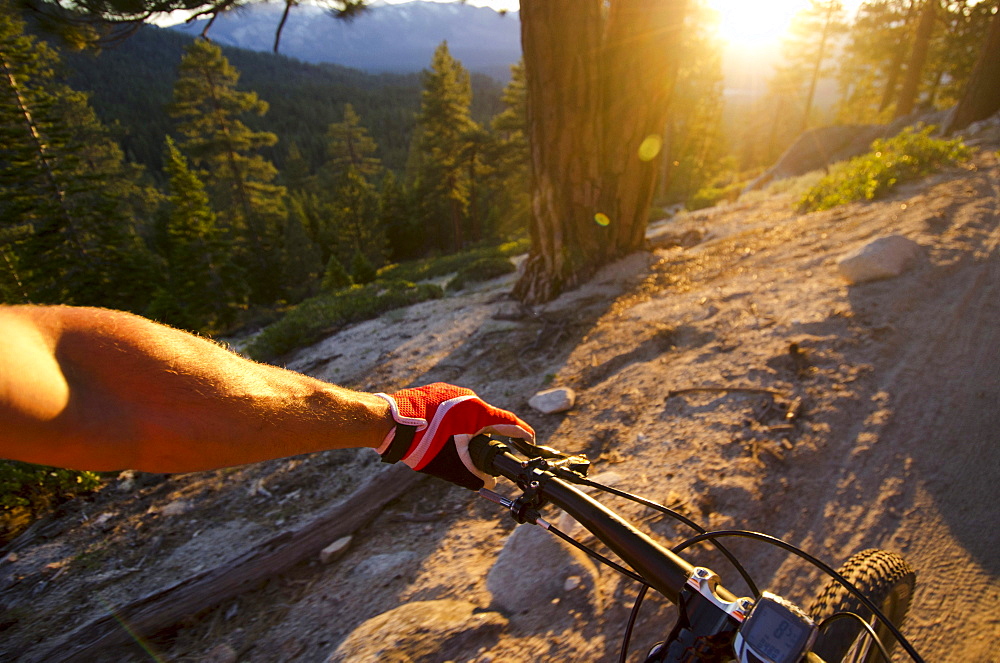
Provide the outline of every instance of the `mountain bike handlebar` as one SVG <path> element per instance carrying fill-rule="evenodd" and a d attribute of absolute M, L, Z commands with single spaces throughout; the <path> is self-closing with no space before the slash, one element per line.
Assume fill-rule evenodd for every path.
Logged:
<path fill-rule="evenodd" d="M 626 562 L 655 589 L 675 603 L 694 569 L 692 565 L 657 543 L 612 511 L 570 484 L 546 471 L 538 464 L 520 459 L 509 452 L 502 443 L 480 436 L 470 441 L 470 454 L 478 468 L 495 476 L 503 476 L 537 495 L 539 499 L 551 502 L 582 523 L 610 549 Z M 723 589 L 724 597 L 731 601 L 736 598 Z M 527 509 L 534 511 L 538 505 L 526 504 Z M 515 515 L 516 519 L 528 518 L 527 511 L 520 516 Z M 538 520 L 536 512 L 530 522 Z"/>
<path fill-rule="evenodd" d="M 818 560 L 791 545 L 755 532 L 707 532 L 682 517 L 702 534 L 674 548 L 679 551 L 691 543 L 727 535 L 742 535 L 776 544 L 814 563 L 861 600 L 861 609 L 843 608 L 832 617 L 853 616 L 861 625 L 854 628 L 861 636 L 825 633 L 827 619 L 818 624 L 797 606 L 770 592 L 760 593 L 730 552 L 718 544 L 719 550 L 735 563 L 756 596 L 738 598 L 722 586 L 715 572 L 692 564 L 661 545 L 595 499 L 570 484 L 575 483 L 598 487 L 658 509 L 671 511 L 642 499 L 590 482 L 585 476 L 589 462 L 583 456 L 571 456 L 518 440 L 503 441 L 482 434 L 470 440 L 469 451 L 473 463 L 481 472 L 510 479 L 523 493 L 514 500 L 486 490 L 479 491 L 485 497 L 507 508 L 515 521 L 539 525 L 643 584 L 626 633 L 620 660 L 625 661 L 631 629 L 646 586 L 653 588 L 679 607 L 679 620 L 665 641 L 653 646 L 646 658 L 647 663 L 677 661 L 729 661 L 735 659 L 745 663 L 824 663 L 812 649 L 822 635 L 824 650 L 834 652 L 827 661 L 875 661 L 878 654 L 887 660 L 887 651 L 867 619 L 855 613 L 867 610 L 907 651 L 915 661 L 923 661 L 885 614 L 847 579 Z M 572 516 L 630 567 L 631 571 L 579 544 L 540 518 L 539 508 L 550 502 Z M 908 601 L 893 618 L 901 622 L 908 605 Z M 908 579 L 892 578 L 893 583 L 912 582 L 912 571 Z M 514 456 L 512 449 L 528 457 Z"/>

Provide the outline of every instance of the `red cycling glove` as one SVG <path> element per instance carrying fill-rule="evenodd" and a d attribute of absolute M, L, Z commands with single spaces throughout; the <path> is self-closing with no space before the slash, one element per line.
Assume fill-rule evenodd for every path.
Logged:
<path fill-rule="evenodd" d="M 472 390 L 443 383 L 434 383 L 426 386 L 401 390 L 392 395 L 381 393 L 375 394 L 389 402 L 393 418 L 397 424 L 387 436 L 378 450 L 384 462 L 394 463 L 401 460 L 415 470 L 424 472 L 473 490 L 495 486 L 495 478 L 481 472 L 472 464 L 467 445 L 476 434 L 488 433 L 533 440 L 535 431 L 513 413 L 492 406 L 481 400 Z"/>

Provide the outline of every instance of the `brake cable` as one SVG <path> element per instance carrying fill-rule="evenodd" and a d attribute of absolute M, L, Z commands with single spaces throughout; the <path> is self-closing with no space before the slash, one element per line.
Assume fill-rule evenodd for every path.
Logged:
<path fill-rule="evenodd" d="M 594 481 L 588 478 L 584 478 L 580 481 L 575 481 L 566 477 L 561 477 L 579 484 L 596 488 L 611 494 L 637 503 L 665 514 L 681 522 L 700 534 L 706 534 L 707 530 L 682 514 L 675 510 L 637 495 L 620 490 Z M 722 544 L 713 540 L 713 544 L 719 552 L 725 556 L 741 576 L 754 597 L 759 597 L 761 593 L 747 571 L 729 550 Z M 676 549 L 671 551 L 677 553 Z"/>
<path fill-rule="evenodd" d="M 875 631 L 870 624 L 859 615 L 851 612 L 839 612 L 828 617 L 818 624 L 818 629 L 822 631 L 832 622 L 844 618 L 853 618 L 857 620 L 863 628 L 867 630 L 873 642 L 878 649 L 885 663 L 890 663 L 890 658 L 888 652 Z"/>
<path fill-rule="evenodd" d="M 700 542 L 711 542 L 733 564 L 755 596 L 761 596 L 748 573 L 729 551 L 715 539 L 727 536 L 755 539 L 783 549 L 814 565 L 854 594 L 888 629 L 915 663 L 924 663 L 922 658 L 894 624 L 886 618 L 879 608 L 842 575 L 825 563 L 801 549 L 773 536 L 746 530 L 722 530 L 710 532 L 674 510 L 642 497 L 604 485 L 587 478 L 590 462 L 585 456 L 566 454 L 544 446 L 513 438 L 508 441 L 520 452 L 535 461 L 537 467 L 543 466 L 555 476 L 575 484 L 587 486 L 630 500 L 669 515 L 700 533 L 674 546 L 670 551 L 678 553 Z M 620 660 L 624 661 L 632 631 L 640 607 L 649 586 L 645 579 L 577 541 L 538 517 L 542 526 L 570 544 L 642 585 L 635 601 L 626 630 Z M 853 615 L 865 624 L 882 654 L 886 653 L 883 644 L 868 623 L 853 613 L 840 613 L 839 617 Z M 493 494 L 488 499 L 500 503 L 499 498 L 508 503 L 512 501 L 489 491 L 479 491 Z M 530 490 L 534 498 L 536 487 L 519 486 L 526 491 Z M 822 622 L 828 624 L 832 617 Z"/>
<path fill-rule="evenodd" d="M 844 587 L 862 602 L 883 624 L 892 634 L 915 663 L 924 663 L 923 659 L 900 631 L 882 612 L 877 606 L 860 591 L 857 587 L 841 574 L 819 559 L 799 548 L 776 537 L 758 532 L 743 530 L 719 530 L 694 536 L 679 544 L 671 551 L 678 553 L 697 543 L 727 536 L 752 539 L 771 544 L 797 556 L 817 567 Z"/>

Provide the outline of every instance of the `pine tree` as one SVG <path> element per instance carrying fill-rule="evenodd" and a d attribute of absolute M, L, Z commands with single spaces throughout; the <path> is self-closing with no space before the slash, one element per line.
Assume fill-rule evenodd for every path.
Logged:
<path fill-rule="evenodd" d="M 501 235 L 513 235 L 525 230 L 529 220 L 530 193 L 529 152 L 527 137 L 527 92 L 523 61 L 511 66 L 511 80 L 504 89 L 502 100 L 506 108 L 493 118 L 491 125 L 494 138 L 493 149 L 490 160 L 495 170 L 496 205 L 491 206 L 503 216 L 493 222 Z"/>
<path fill-rule="evenodd" d="M 331 292 L 348 286 L 353 283 L 352 278 L 335 255 L 330 257 L 326 267 L 322 284 L 322 289 L 328 292 Z"/>
<path fill-rule="evenodd" d="M 856 122 L 860 117 L 873 122 L 889 120 L 885 112 L 895 98 L 906 52 L 905 44 L 910 34 L 910 25 L 915 15 L 912 2 L 908 0 L 874 0 L 862 3 L 849 30 L 848 37 L 840 62 L 837 77 L 840 90 L 840 100 L 837 107 L 837 119 L 846 122 Z"/>
<path fill-rule="evenodd" d="M 918 99 L 932 39 L 937 26 L 937 14 L 939 10 L 940 0 L 924 0 L 915 29 L 909 58 L 906 64 L 905 75 L 899 90 L 894 113 L 894 118 L 899 118 L 908 115 L 913 111 Z"/>
<path fill-rule="evenodd" d="M 354 283 L 361 284 L 369 283 L 375 279 L 376 275 L 376 269 L 362 251 L 358 251 L 354 255 L 351 262 L 351 278 Z"/>
<path fill-rule="evenodd" d="M 282 181 L 287 188 L 292 191 L 302 189 L 306 187 L 310 176 L 309 165 L 297 143 L 293 142 L 289 146 L 287 155 L 284 162 L 284 167 L 280 173 Z"/>
<path fill-rule="evenodd" d="M 969 78 L 967 85 L 946 129 L 948 132 L 962 129 L 973 122 L 985 119 L 1000 110 L 1000 11 L 991 18 L 988 35 L 983 43 L 978 61 Z"/>
<path fill-rule="evenodd" d="M 527 137 L 527 93 L 523 61 L 511 66 L 511 79 L 504 89 L 501 99 L 505 108 L 493 118 L 491 125 L 496 141 L 497 148 L 493 161 L 501 177 L 527 181 L 529 152 Z"/>
<path fill-rule="evenodd" d="M 381 171 L 381 161 L 373 156 L 377 150 L 377 146 L 365 127 L 361 125 L 361 120 L 351 104 L 345 104 L 343 121 L 331 124 L 327 131 L 327 149 L 329 158 L 326 167 L 335 177 L 350 167 L 368 179 L 376 175 Z"/>
<path fill-rule="evenodd" d="M 836 117 L 843 121 L 867 120 L 885 122 L 917 105 L 945 108 L 952 106 L 960 97 L 979 55 L 996 5 L 995 1 L 962 0 L 944 3 L 921 3 L 914 0 L 871 0 L 861 5 L 851 29 L 838 74 L 841 96 Z"/>
<path fill-rule="evenodd" d="M 1000 12 L 1000 4 L 995 0 L 984 2 L 968 0 L 960 2 L 947 2 L 937 11 L 941 26 L 932 37 L 924 77 L 923 103 L 939 108 L 949 108 L 960 100 L 979 58 L 995 15 Z"/>
<path fill-rule="evenodd" d="M 423 86 L 421 108 L 418 118 L 418 136 L 415 142 L 417 159 L 414 187 L 422 205 L 421 212 L 429 233 L 437 239 L 438 248 L 461 249 L 465 242 L 464 226 L 469 208 L 471 185 L 466 157 L 470 135 L 477 127 L 470 114 L 472 94 L 469 73 L 450 53 L 446 42 L 442 42 L 435 51 L 430 70 L 425 70 L 422 75 Z"/>
<path fill-rule="evenodd" d="M 661 133 L 667 117 L 681 49 L 679 39 L 688 0 L 520 0 L 521 38 L 528 92 L 528 122 L 532 175 L 532 247 L 512 294 L 526 303 L 544 302 L 588 279 L 600 266 L 642 247 L 659 168 L 658 161 L 638 158 L 645 141 Z"/>
<path fill-rule="evenodd" d="M 307 233 L 305 227 L 306 219 L 301 206 L 293 203 L 290 208 L 283 235 L 283 281 L 285 285 L 287 298 L 291 301 L 300 301 L 312 292 L 323 269 L 320 249 Z"/>
<path fill-rule="evenodd" d="M 659 191 L 667 202 L 684 202 L 708 183 L 720 171 L 725 149 L 722 133 L 723 90 L 722 55 L 720 45 L 714 37 L 715 25 L 713 14 L 699 4 L 688 16 L 682 36 L 682 59 L 679 64 L 673 109 L 667 119 L 659 157 L 662 161 L 662 178 Z"/>
<path fill-rule="evenodd" d="M 334 191 L 332 208 L 333 212 L 331 222 L 338 257 L 344 262 L 359 254 L 363 255 L 368 262 L 374 265 L 384 264 L 387 244 L 386 233 L 379 217 L 378 196 L 374 186 L 352 167 L 348 167 L 340 178 Z"/>
<path fill-rule="evenodd" d="M 59 58 L 50 48 L 23 33 L 23 26 L 7 3 L 0 3 L 0 264 L 4 296 L 9 301 L 102 305 L 142 312 L 148 301 L 148 289 L 154 286 L 153 261 L 137 232 L 133 205 L 143 201 L 145 194 L 137 182 L 138 171 L 123 163 L 122 154 L 93 113 L 85 96 L 56 81 L 54 70 Z"/>
<path fill-rule="evenodd" d="M 233 321 L 233 311 L 243 305 L 246 294 L 242 287 L 240 273 L 233 264 L 204 187 L 172 140 L 167 136 L 165 165 L 169 178 L 169 194 L 165 252 L 167 277 L 166 283 L 156 293 L 149 313 L 152 317 L 186 329 L 215 333 Z"/>
<path fill-rule="evenodd" d="M 391 170 L 383 178 L 379 195 L 378 214 L 379 222 L 385 230 L 390 260 L 396 261 L 408 260 L 420 257 L 423 253 L 424 241 L 419 223 L 412 211 L 413 207 L 410 202 L 408 190 Z"/>
<path fill-rule="evenodd" d="M 834 59 L 836 43 L 847 30 L 842 3 L 838 0 L 810 0 L 810 5 L 796 15 L 783 46 L 784 63 L 777 69 L 775 80 L 776 86 L 782 93 L 789 94 L 798 101 L 798 106 L 802 108 L 799 130 L 805 130 L 811 122 L 816 90 L 820 80 L 833 72 L 828 65 Z"/>
<path fill-rule="evenodd" d="M 220 220 L 236 244 L 241 262 L 250 274 L 254 300 L 268 302 L 280 296 L 280 235 L 286 215 L 284 204 L 285 188 L 272 183 L 278 173 L 273 165 L 257 152 L 262 148 L 274 145 L 278 139 L 272 133 L 251 131 L 238 117 L 248 113 L 263 115 L 268 107 L 255 93 L 236 91 L 239 74 L 223 55 L 220 48 L 204 40 L 196 40 L 188 48 L 182 60 L 174 91 L 174 101 L 170 109 L 171 115 L 179 120 L 178 130 L 183 137 L 182 150 L 200 170 Z"/>

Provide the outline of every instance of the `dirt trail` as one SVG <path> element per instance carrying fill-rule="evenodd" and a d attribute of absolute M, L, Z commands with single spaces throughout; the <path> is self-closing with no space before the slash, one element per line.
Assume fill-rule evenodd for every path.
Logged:
<path fill-rule="evenodd" d="M 918 590 L 905 632 L 927 661 L 998 661 L 1000 582 L 997 487 L 1000 476 L 1000 170 L 994 153 L 982 153 L 973 168 L 957 168 L 902 188 L 885 200 L 801 216 L 793 211 L 791 196 L 757 197 L 653 226 L 653 244 L 668 246 L 663 237 L 701 236 L 696 244 L 641 253 L 605 270 L 591 285 L 535 311 L 523 311 L 506 298 L 510 278 L 486 284 L 469 293 L 418 305 L 342 331 L 291 358 L 289 367 L 346 385 L 383 390 L 439 379 L 470 385 L 489 400 L 525 414 L 549 446 L 589 452 L 596 472 L 613 472 L 626 489 L 678 507 L 711 528 L 748 528 L 775 534 L 837 564 L 862 547 L 883 547 L 901 552 L 918 572 Z M 347 452 L 142 483 L 128 492 L 112 486 L 91 501 L 71 506 L 48 526 L 49 535 L 0 566 L 3 639 L 0 660 L 30 660 L 39 643 L 100 613 L 104 606 L 127 601 L 309 515 L 377 466 L 371 455 Z M 176 661 L 321 661 L 364 621 L 406 602 L 449 598 L 487 608 L 492 601 L 484 579 L 513 526 L 490 505 L 461 490 L 427 481 L 426 491 L 392 507 L 333 565 L 308 564 L 145 645 Z M 509 617 L 508 626 L 448 655 L 455 661 L 613 660 L 634 587 L 602 571 L 596 599 L 570 595 Z M 921 263 L 896 279 L 849 287 L 836 273 L 836 258 L 878 236 L 902 233 L 922 245 Z M 810 568 L 756 543 L 732 545 L 760 583 L 806 605 L 821 580 Z M 525 401 L 540 388 L 562 385 L 578 390 L 577 407 L 563 415 L 537 415 Z M 670 609 L 652 600 L 641 617 L 635 642 L 645 644 L 662 637 Z M 677 541 L 676 527 L 626 507 L 660 537 Z M 782 414 L 789 403 L 802 408 L 791 426 Z M 772 390 L 774 395 L 735 390 L 744 387 Z M 150 660 L 136 651 L 118 660 Z"/>

